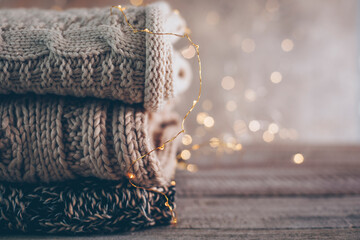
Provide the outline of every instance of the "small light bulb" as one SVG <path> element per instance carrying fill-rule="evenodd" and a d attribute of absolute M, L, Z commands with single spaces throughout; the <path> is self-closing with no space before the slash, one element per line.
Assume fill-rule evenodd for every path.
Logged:
<path fill-rule="evenodd" d="M 127 176 L 129 179 L 134 179 L 135 177 L 136 176 L 132 173 L 128 173 Z"/>
<path fill-rule="evenodd" d="M 181 153 L 181 157 L 183 160 L 187 160 L 190 159 L 191 155 L 190 151 L 188 150 L 183 150 Z"/>
<path fill-rule="evenodd" d="M 182 143 L 185 145 L 190 145 L 192 142 L 192 137 L 190 135 L 186 134 L 182 137 Z"/>
<path fill-rule="evenodd" d="M 250 131 L 255 132 L 259 131 L 261 126 L 259 122 L 260 121 L 255 120 L 251 120 L 253 121 L 250 121 L 249 126 Z"/>
<path fill-rule="evenodd" d="M 296 164 L 302 164 L 304 161 L 304 156 L 300 153 L 298 153 L 294 155 L 293 158 L 293 162 Z"/>
<path fill-rule="evenodd" d="M 209 115 L 205 112 L 202 112 L 198 113 L 196 118 L 198 123 L 199 124 L 204 124 L 204 122 L 205 118 Z"/>
<path fill-rule="evenodd" d="M 213 127 L 215 122 L 213 118 L 214 117 L 208 116 L 206 118 L 205 116 L 204 122 L 204 126 L 208 128 L 209 128 Z"/>
<path fill-rule="evenodd" d="M 292 40 L 290 39 L 284 39 L 281 43 L 281 47 L 284 52 L 289 52 L 293 50 L 294 46 L 294 44 Z"/>
<path fill-rule="evenodd" d="M 279 72 L 276 71 L 272 73 L 270 77 L 271 82 L 275 84 L 277 84 L 281 82 L 282 80 L 282 74 Z"/>
<path fill-rule="evenodd" d="M 177 224 L 177 218 L 175 217 L 171 220 L 171 224 L 173 224 L 173 225 Z"/>
<path fill-rule="evenodd" d="M 234 88 L 235 86 L 235 81 L 233 77 L 229 76 L 226 76 L 222 79 L 221 84 L 222 88 L 226 90 L 230 90 Z"/>
<path fill-rule="evenodd" d="M 210 139 L 209 145 L 213 148 L 215 148 L 219 146 L 220 144 L 220 139 L 219 139 L 215 137 L 214 137 Z"/>

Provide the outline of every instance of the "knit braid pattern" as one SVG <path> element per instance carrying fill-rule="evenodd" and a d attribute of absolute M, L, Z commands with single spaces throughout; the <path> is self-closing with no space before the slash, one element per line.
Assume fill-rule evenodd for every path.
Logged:
<path fill-rule="evenodd" d="M 176 160 L 176 151 L 177 141 L 169 143 L 164 150 L 158 150 L 132 164 L 137 159 L 175 134 L 179 127 L 179 117 L 166 109 L 162 112 L 152 113 L 146 112 L 142 107 L 128 106 L 116 101 L 87 98 L 63 97 L 51 95 L 27 95 L 0 95 L 0 181 L 19 182 L 43 182 L 62 181 L 84 177 L 95 177 L 99 179 L 122 180 L 129 170 L 136 176 L 135 182 L 144 186 L 164 186 L 174 175 Z"/>
<path fill-rule="evenodd" d="M 173 45 L 174 39 L 169 37 L 142 33 L 133 33 L 122 15 L 116 12 L 110 16 L 109 7 L 100 9 L 74 9 L 63 11 L 42 10 L 6 9 L 0 10 L 0 70 L 0 94 L 7 94 L 14 93 L 21 94 L 26 93 L 66 95 L 81 97 L 86 96 L 117 100 L 130 104 L 142 104 L 146 110 L 154 111 L 158 109 L 173 96 L 173 83 L 179 76 L 173 72 Z M 182 33 L 184 29 L 184 21 L 172 12 L 166 3 L 155 3 L 144 7 L 128 7 L 125 11 L 130 23 L 138 29 L 147 28 L 152 31 L 161 32 L 167 31 L 171 32 Z"/>
<path fill-rule="evenodd" d="M 36 185 L 26 184 L 0 183 L 0 233 L 4 234 L 12 232 L 41 233 L 72 234 L 107 233 L 134 230 L 141 228 L 162 224 L 169 224 L 171 217 L 171 213 L 168 207 L 165 206 L 165 198 L 161 194 L 141 189 L 134 188 L 125 184 L 119 187 L 116 182 L 95 180 L 72 181 L 48 185 Z M 163 192 L 168 196 L 170 205 L 175 208 L 174 200 L 175 190 L 174 186 L 158 188 L 157 190 Z"/>

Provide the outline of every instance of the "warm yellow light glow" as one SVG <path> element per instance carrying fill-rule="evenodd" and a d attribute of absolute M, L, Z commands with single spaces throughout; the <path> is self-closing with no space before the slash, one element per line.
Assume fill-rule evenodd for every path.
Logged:
<path fill-rule="evenodd" d="M 292 140 L 297 140 L 298 138 L 298 133 L 296 129 L 289 129 L 288 132 L 288 137 Z"/>
<path fill-rule="evenodd" d="M 181 157 L 183 160 L 187 160 L 190 159 L 191 155 L 190 151 L 188 150 L 183 150 L 181 153 Z"/>
<path fill-rule="evenodd" d="M 219 146 L 220 144 L 220 140 L 218 138 L 214 137 L 210 139 L 209 145 L 213 148 L 215 148 Z"/>
<path fill-rule="evenodd" d="M 276 71 L 272 73 L 270 77 L 271 82 L 275 84 L 277 84 L 281 82 L 282 80 L 282 74 L 279 72 Z"/>
<path fill-rule="evenodd" d="M 201 112 L 197 114 L 197 120 L 198 124 L 204 124 L 204 122 L 205 118 L 209 115 L 208 114 L 204 112 Z"/>
<path fill-rule="evenodd" d="M 235 101 L 231 100 L 227 102 L 226 105 L 226 109 L 231 112 L 235 111 L 237 107 L 237 105 Z"/>
<path fill-rule="evenodd" d="M 246 123 L 242 120 L 240 119 L 241 120 L 236 120 L 234 123 L 233 127 L 234 131 L 237 135 L 240 135 L 246 132 L 247 131 L 247 127 Z"/>
<path fill-rule="evenodd" d="M 230 90 L 234 88 L 235 86 L 235 80 L 230 76 L 226 76 L 222 79 L 221 86 L 226 90 Z"/>
<path fill-rule="evenodd" d="M 173 218 L 172 219 L 170 223 L 173 224 L 171 225 L 177 224 L 177 218 L 175 217 Z"/>
<path fill-rule="evenodd" d="M 263 133 L 263 140 L 268 143 L 272 142 L 274 139 L 274 134 L 270 133 L 272 132 L 266 131 Z"/>
<path fill-rule="evenodd" d="M 134 179 L 135 177 L 136 176 L 132 173 L 127 173 L 127 177 L 130 179 Z"/>
<path fill-rule="evenodd" d="M 204 122 L 204 126 L 210 128 L 214 126 L 215 121 L 214 121 L 213 117 L 209 116 L 207 116 L 206 118 L 205 116 Z"/>
<path fill-rule="evenodd" d="M 58 5 L 54 5 L 50 8 L 53 10 L 57 11 L 61 11 L 64 9 L 60 6 Z"/>
<path fill-rule="evenodd" d="M 270 125 L 269 123 L 268 130 L 269 132 L 273 134 L 277 134 L 279 131 L 279 126 L 275 123 L 271 123 Z"/>
<path fill-rule="evenodd" d="M 198 144 L 196 144 L 192 146 L 192 150 L 198 150 L 200 147 L 200 145 Z"/>
<path fill-rule="evenodd" d="M 213 105 L 211 100 L 207 99 L 205 100 L 204 100 L 202 104 L 202 108 L 206 111 L 210 111 L 212 109 Z"/>
<path fill-rule="evenodd" d="M 242 150 L 242 144 L 237 144 L 234 146 L 234 150 L 238 151 Z"/>
<path fill-rule="evenodd" d="M 245 92 L 245 96 L 244 94 L 246 100 L 250 102 L 252 102 L 256 100 L 257 96 L 255 91 L 251 89 L 247 89 Z"/>
<path fill-rule="evenodd" d="M 182 161 L 183 162 L 178 162 L 177 165 L 177 169 L 181 169 L 182 170 L 186 169 L 187 165 L 187 163 L 186 163 Z"/>
<path fill-rule="evenodd" d="M 176 183 L 173 179 L 173 181 L 171 181 L 171 185 L 174 186 L 176 185 Z"/>
<path fill-rule="evenodd" d="M 187 166 L 187 170 L 190 172 L 197 172 L 198 171 L 198 167 L 196 165 L 192 164 L 188 164 Z"/>
<path fill-rule="evenodd" d="M 143 2 L 143 0 L 130 0 L 130 3 L 135 6 L 140 6 Z"/>
<path fill-rule="evenodd" d="M 288 52 L 292 51 L 294 47 L 294 44 L 292 40 L 290 39 L 284 39 L 281 44 L 281 47 L 283 51 Z"/>
<path fill-rule="evenodd" d="M 293 158 L 293 162 L 296 164 L 302 164 L 304 161 L 304 156 L 300 153 L 298 153 L 294 155 Z"/>
<path fill-rule="evenodd" d="M 235 143 L 231 142 L 227 142 L 226 145 L 227 148 L 233 149 L 235 147 Z"/>
<path fill-rule="evenodd" d="M 279 8 L 279 4 L 278 0 L 267 0 L 265 7 L 267 11 L 271 13 L 277 11 Z"/>
<path fill-rule="evenodd" d="M 249 53 L 253 52 L 255 49 L 256 45 L 253 39 L 247 38 L 245 39 L 241 42 L 241 47 L 244 52 Z"/>
<path fill-rule="evenodd" d="M 192 142 L 192 137 L 190 135 L 186 134 L 182 137 L 182 143 L 185 145 L 190 145 Z"/>
<path fill-rule="evenodd" d="M 206 22 L 210 25 L 214 26 L 218 24 L 220 19 L 220 18 L 219 14 L 215 11 L 212 11 L 208 12 L 208 13 L 206 17 Z"/>
<path fill-rule="evenodd" d="M 186 47 L 185 49 L 181 51 L 181 55 L 182 54 L 184 58 L 189 59 L 193 58 L 195 56 L 196 52 L 195 48 L 191 45 L 189 45 L 187 49 Z"/>
<path fill-rule="evenodd" d="M 253 132 L 256 132 L 260 130 L 260 125 L 259 121 L 255 120 L 251 120 L 253 121 L 250 121 L 249 126 L 249 130 Z"/>

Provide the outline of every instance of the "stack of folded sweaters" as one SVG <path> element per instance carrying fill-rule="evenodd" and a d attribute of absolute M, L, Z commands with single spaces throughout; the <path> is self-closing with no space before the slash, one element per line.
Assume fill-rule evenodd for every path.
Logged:
<path fill-rule="evenodd" d="M 171 213 L 162 194 L 131 186 L 127 178 L 128 170 L 134 175 L 133 182 L 140 186 L 151 187 L 167 195 L 173 208 L 175 188 L 170 183 L 176 167 L 176 141 L 171 142 L 162 150 L 157 150 L 132 164 L 137 159 L 173 136 L 179 131 L 179 116 L 172 111 L 173 98 L 185 90 L 191 78 L 188 64 L 173 48 L 176 37 L 132 32 L 121 13 L 110 15 L 109 8 L 97 9 L 75 9 L 64 11 L 10 9 L 0 10 L 0 232 L 99 233 L 138 229 L 142 227 L 170 223 Z M 143 7 L 130 7 L 124 10 L 129 22 L 138 29 L 147 28 L 154 32 L 170 32 L 182 34 L 185 29 L 185 22 L 164 3 L 156 3 Z"/>

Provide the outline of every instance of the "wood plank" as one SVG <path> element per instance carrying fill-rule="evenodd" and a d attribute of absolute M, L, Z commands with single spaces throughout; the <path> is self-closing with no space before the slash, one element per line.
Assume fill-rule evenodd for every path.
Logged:
<path fill-rule="evenodd" d="M 278 235 L 285 238 L 290 237 L 307 238 L 314 233 L 314 236 L 337 236 L 346 236 L 346 240 L 358 235 L 360 227 L 360 196 L 349 196 L 347 197 L 289 197 L 257 198 L 214 198 L 180 198 L 177 202 L 177 210 L 179 223 L 175 226 L 154 229 L 131 234 L 131 236 L 142 236 L 148 238 L 160 236 L 169 239 L 186 239 L 186 237 L 199 236 L 208 236 L 215 231 L 218 237 L 226 237 L 247 236 L 251 239 L 256 239 L 256 236 L 261 237 L 268 233 L 274 237 Z M 103 239 L 100 235 L 92 239 Z M 20 239 L 33 239 L 30 237 L 22 238 L 20 235 Z M 336 231 L 328 231 L 325 229 L 336 229 Z M 336 235 L 339 230 L 342 235 Z M 324 229 L 327 231 L 319 231 L 319 229 Z M 19 236 L 14 236 L 14 239 L 19 238 Z M 197 231 L 189 231 L 194 228 Z M 7 240 L 10 236 L 5 237 Z"/>
<path fill-rule="evenodd" d="M 360 194 L 360 148 L 357 146 L 330 146 L 326 147 L 296 146 L 279 146 L 269 147 L 269 145 L 262 147 L 257 145 L 244 147 L 244 151 L 239 154 L 235 154 L 218 160 L 213 156 L 205 158 L 207 162 L 193 160 L 192 163 L 198 164 L 199 171 L 195 173 L 191 173 L 184 171 L 177 171 L 176 181 L 178 185 L 177 190 L 177 196 L 182 197 L 193 196 L 285 196 L 324 195 L 351 195 Z M 301 152 L 305 157 L 305 161 L 301 164 L 295 164 L 292 160 L 292 155 L 297 152 Z"/>
<path fill-rule="evenodd" d="M 320 229 L 310 230 L 306 229 L 296 230 L 241 230 L 227 229 L 219 231 L 218 229 L 182 229 L 162 230 L 160 229 L 156 230 L 152 230 L 145 232 L 138 232 L 127 235 L 133 239 L 137 240 L 150 239 L 225 239 L 246 239 L 250 240 L 265 239 L 271 240 L 288 239 L 295 239 L 293 240 L 306 239 L 359 239 L 360 233 L 360 229 Z M 105 238 L 110 240 L 123 239 L 128 239 L 127 236 L 115 236 L 112 238 Z"/>
<path fill-rule="evenodd" d="M 351 228 L 355 227 L 360 228 L 360 196 L 350 196 L 348 197 L 312 197 L 308 198 L 302 197 L 294 197 L 252 198 L 190 198 L 178 199 L 177 204 L 177 210 L 179 218 L 179 222 L 176 228 L 198 228 L 231 229 L 295 229 L 336 228 Z"/>
<path fill-rule="evenodd" d="M 220 167 L 216 169 L 202 169 L 200 166 L 198 173 L 191 173 L 183 171 L 178 173 L 176 178 L 177 186 L 177 197 L 212 196 L 297 196 L 312 195 L 316 196 L 323 195 L 349 195 L 360 194 L 360 164 L 349 167 L 341 167 L 335 168 L 330 166 L 316 167 L 297 166 L 287 167 L 283 166 L 245 167 L 235 166 L 229 169 L 225 167 Z"/>
<path fill-rule="evenodd" d="M 224 153 L 220 154 L 216 154 L 210 149 L 205 148 L 196 153 L 193 154 L 192 162 L 204 168 L 215 168 L 221 166 L 253 166 L 276 165 L 289 166 L 293 165 L 292 156 L 296 153 L 302 153 L 305 158 L 304 165 L 313 166 L 321 166 L 325 164 L 329 166 L 349 166 L 354 164 L 359 164 L 360 152 L 360 145 L 293 145 L 255 144 L 253 145 L 244 145 L 242 150 L 234 154 L 228 154 Z"/>
<path fill-rule="evenodd" d="M 213 239 L 246 239 L 250 240 L 265 239 L 272 240 L 291 239 L 296 240 L 309 239 L 307 240 L 316 239 L 325 239 L 329 240 L 336 239 L 358 240 L 360 235 L 360 229 L 355 228 L 351 229 L 299 229 L 295 230 L 291 229 L 263 230 L 250 230 L 228 229 L 178 229 L 170 227 L 158 227 L 150 229 L 129 233 L 101 236 L 69 237 L 29 236 L 14 236 L 0 237 L 0 239 L 6 239 L 13 240 L 18 239 L 35 240 L 39 239 L 56 240 L 71 240 L 76 239 L 99 240 L 113 240 L 130 239 L 134 240 L 155 239 L 206 239 L 204 240 Z"/>

